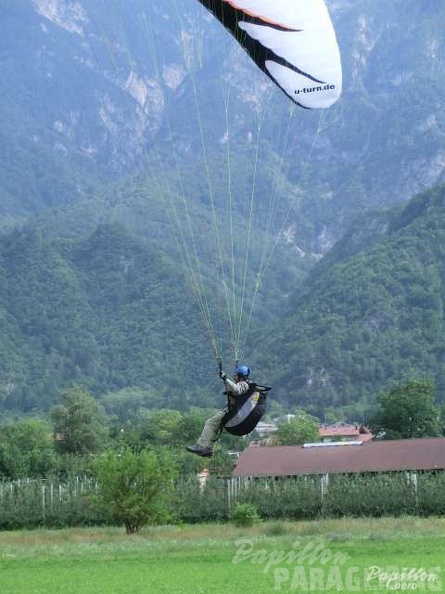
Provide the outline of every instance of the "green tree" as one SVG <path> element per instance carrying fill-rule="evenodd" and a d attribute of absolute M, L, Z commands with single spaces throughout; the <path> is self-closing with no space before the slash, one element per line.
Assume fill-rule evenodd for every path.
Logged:
<path fill-rule="evenodd" d="M 308 442 L 315 442 L 320 440 L 317 420 L 309 415 L 302 414 L 287 422 L 283 422 L 278 426 L 277 430 L 273 435 L 273 443 L 277 445 L 291 445 L 302 444 Z"/>
<path fill-rule="evenodd" d="M 24 419 L 13 423 L 5 424 L 0 429 L 0 475 L 10 479 L 15 479 L 29 477 L 33 478 L 44 477 L 53 472 L 56 466 L 56 459 L 51 426 L 47 421 L 39 419 Z"/>
<path fill-rule="evenodd" d="M 100 402 L 109 417 L 115 418 L 116 424 L 126 424 L 124 423 L 140 424 L 141 417 L 146 417 L 153 408 L 158 408 L 162 406 L 158 393 L 153 390 L 148 390 L 136 387 L 128 387 L 121 390 L 105 393 L 100 398 Z"/>
<path fill-rule="evenodd" d="M 178 444 L 183 445 L 196 442 L 196 440 L 199 436 L 208 417 L 214 413 L 208 409 L 201 409 L 193 406 L 187 413 L 183 415 L 179 429 L 181 430 L 177 440 Z"/>
<path fill-rule="evenodd" d="M 88 392 L 79 387 L 75 387 L 62 393 L 60 397 L 61 403 L 51 409 L 50 414 L 56 439 L 56 448 L 59 453 L 82 455 L 100 452 L 107 446 L 108 432 L 105 416 L 98 404 Z"/>
<path fill-rule="evenodd" d="M 99 488 L 96 499 L 99 506 L 115 523 L 124 524 L 127 534 L 137 533 L 144 525 L 168 520 L 171 514 L 170 507 L 170 498 L 172 491 L 172 480 L 176 472 L 173 462 L 167 454 L 163 456 L 146 449 L 138 452 L 131 450 L 127 445 L 118 450 L 108 450 L 99 456 L 93 465 L 93 472 L 99 484 Z"/>
<path fill-rule="evenodd" d="M 150 415 L 142 432 L 142 438 L 154 444 L 165 445 L 170 445 L 180 437 L 181 431 L 182 414 L 178 411 L 169 409 L 161 409 L 152 412 Z"/>
<path fill-rule="evenodd" d="M 370 423 L 374 431 L 384 431 L 387 439 L 419 438 L 424 437 L 434 437 L 440 435 L 440 410 L 434 403 L 434 383 L 426 379 L 412 379 L 405 383 L 398 384 L 387 393 L 380 394 L 377 399 L 381 409 Z"/>

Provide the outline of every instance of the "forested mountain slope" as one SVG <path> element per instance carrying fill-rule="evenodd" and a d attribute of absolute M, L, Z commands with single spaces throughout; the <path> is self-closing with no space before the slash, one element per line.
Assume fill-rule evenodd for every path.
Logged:
<path fill-rule="evenodd" d="M 28 411 L 46 409 L 54 403 L 60 390 L 76 382 L 87 387 L 97 394 L 133 386 L 152 392 L 154 400 L 167 399 L 170 404 L 184 407 L 190 394 L 182 389 L 183 378 L 208 361 L 208 338 L 203 330 L 198 309 L 188 284 L 172 260 L 156 251 L 144 242 L 131 237 L 119 226 L 100 226 L 85 242 L 52 242 L 33 230 L 14 233 L 0 240 L 0 306 L 2 329 L 0 344 L 0 400 L 5 409 Z"/>
<path fill-rule="evenodd" d="M 445 239 L 445 186 L 440 186 L 413 199 L 403 208 L 387 214 L 386 224 L 374 242 L 369 245 L 369 238 L 365 238 L 365 248 L 347 257 L 341 249 L 336 260 L 334 252 L 327 267 L 322 263 L 322 273 L 314 275 L 292 305 L 292 310 L 270 334 L 269 339 L 262 346 L 268 356 L 260 362 L 275 376 L 277 397 L 289 403 L 305 405 L 321 416 L 328 410 L 345 406 L 359 414 L 367 410 L 378 392 L 389 387 L 394 382 L 413 376 L 429 376 L 436 381 L 438 401 L 445 401 L 445 334 L 444 321 L 445 287 L 444 283 Z M 363 236 L 367 237 L 377 222 L 382 226 L 383 212 L 374 217 L 370 214 L 367 221 L 362 218 Z"/>

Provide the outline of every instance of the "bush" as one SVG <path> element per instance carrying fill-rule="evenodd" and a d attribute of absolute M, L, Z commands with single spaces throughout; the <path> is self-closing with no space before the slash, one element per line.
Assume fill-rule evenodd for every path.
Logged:
<path fill-rule="evenodd" d="M 147 524 L 165 522 L 172 518 L 171 502 L 172 478 L 175 470 L 171 459 L 166 455 L 162 457 L 149 450 L 133 451 L 127 446 L 123 446 L 119 451 L 109 450 L 103 453 L 93 464 L 93 469 L 98 485 L 96 496 L 96 501 L 99 511 L 116 523 L 124 525 L 127 534 L 137 533 Z"/>
<path fill-rule="evenodd" d="M 236 526 L 243 527 L 248 527 L 252 525 L 261 521 L 257 508 L 253 505 L 248 503 L 240 503 L 235 506 L 232 515 L 232 519 Z"/>

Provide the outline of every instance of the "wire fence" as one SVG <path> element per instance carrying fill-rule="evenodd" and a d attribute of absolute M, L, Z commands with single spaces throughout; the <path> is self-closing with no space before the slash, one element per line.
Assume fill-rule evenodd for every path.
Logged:
<path fill-rule="evenodd" d="M 0 529 L 29 528 L 40 526 L 46 526 L 53 527 L 100 524 L 106 521 L 103 515 L 92 504 L 92 495 L 97 492 L 98 485 L 92 478 L 75 476 L 64 481 L 37 479 L 23 479 L 7 482 L 0 482 Z"/>

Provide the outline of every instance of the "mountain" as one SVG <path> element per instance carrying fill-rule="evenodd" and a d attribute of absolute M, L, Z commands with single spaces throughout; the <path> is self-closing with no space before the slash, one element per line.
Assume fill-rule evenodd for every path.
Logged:
<path fill-rule="evenodd" d="M 1 366 L 0 399 L 5 409 L 28 411 L 46 409 L 55 402 L 59 391 L 75 382 L 86 386 L 97 394 L 134 386 L 152 393 L 153 401 L 169 396 L 169 402 L 182 408 L 192 395 L 183 393 L 182 382 L 190 370 L 215 363 L 209 359 L 209 339 L 201 323 L 199 310 L 186 280 L 173 261 L 143 241 L 134 238 L 118 225 L 102 225 L 84 241 L 50 241 L 35 230 L 16 231 L 0 240 L 1 285 L 0 290 L 2 332 L 0 342 Z"/>
<path fill-rule="evenodd" d="M 362 219 L 363 246 L 350 255 L 344 245 L 335 253 L 329 254 L 330 263 L 321 262 L 322 273 L 313 275 L 292 305 L 291 310 L 270 333 L 270 337 L 263 346 L 268 356 L 257 363 L 275 375 L 277 398 L 291 405 L 301 404 L 322 417 L 329 411 L 348 410 L 358 416 L 371 410 L 377 393 L 388 388 L 393 382 L 416 376 L 429 376 L 435 380 L 438 400 L 444 402 L 445 374 L 445 331 L 443 314 L 445 303 L 443 264 L 445 257 L 445 186 L 441 186 L 415 197 L 405 207 L 386 212 L 386 224 L 382 225 L 383 213 L 369 214 L 366 220 Z M 376 221 L 381 231 L 373 242 L 369 241 L 370 230 L 376 228 Z M 356 228 L 354 244 L 360 244 Z"/>
<path fill-rule="evenodd" d="M 73 380 L 87 383 L 96 393 L 136 384 L 150 389 L 160 371 L 165 392 L 178 401 L 193 369 L 214 366 L 215 350 L 227 360 L 235 354 L 263 362 L 283 389 L 277 392 L 286 400 L 293 364 L 302 354 L 300 349 L 286 351 L 290 366 L 281 363 L 282 343 L 273 341 L 275 324 L 304 300 L 341 265 L 386 237 L 388 222 L 415 195 L 444 181 L 445 8 L 435 0 L 394 0 L 390 6 L 381 0 L 327 0 L 341 49 L 345 88 L 340 102 L 322 113 L 296 108 L 252 62 L 225 30 L 196 0 L 161 0 L 150 6 L 146 0 L 19 0 L 2 4 L 0 26 L 0 212 L 2 275 L 0 292 L 2 396 L 7 406 L 27 409 L 49 406 L 58 388 Z M 150 307 L 160 316 L 159 293 L 144 298 L 142 270 L 154 285 L 160 284 L 174 316 L 155 323 Z M 361 379 L 345 375 L 346 393 L 341 381 L 332 381 L 335 402 L 349 402 Z M 366 383 L 363 399 L 395 370 L 384 369 Z M 315 339 L 306 360 L 324 361 L 324 346 Z M 325 321 L 314 316 L 314 328 L 304 324 L 310 336 L 324 333 Z M 332 308 L 328 291 L 313 298 L 321 311 Z M 125 265 L 134 251 L 142 277 Z M 144 308 L 132 300 L 131 282 L 137 285 Z M 300 394 L 309 379 L 303 368 Z M 138 330 L 151 336 L 149 344 L 143 341 Z M 108 264 L 117 271 L 114 287 Z M 132 349 L 138 352 L 134 363 L 129 362 Z M 102 274 L 106 275 L 105 289 L 100 290 Z M 267 367 L 269 358 L 279 366 Z M 164 343 L 164 335 L 176 338 Z"/>
<path fill-rule="evenodd" d="M 269 195 L 284 204 L 272 227 L 275 233 L 288 229 L 286 236 L 307 252 L 326 253 L 361 210 L 399 202 L 443 180 L 445 158 L 441 108 L 444 103 L 444 47 L 442 35 L 445 9 L 440 3 L 394 0 L 389 8 L 384 2 L 328 1 L 340 45 L 344 72 L 344 92 L 341 101 L 332 109 L 320 113 L 291 108 L 288 99 L 258 70 L 237 44 L 196 0 L 159 1 L 148 12 L 146 0 L 112 0 L 106 5 L 99 2 L 48 0 L 24 0 L 3 6 L 0 53 L 2 104 L 2 181 L 0 187 L 0 211 L 7 218 L 54 206 L 77 203 L 111 179 L 118 179 L 140 168 L 152 177 L 173 178 L 169 185 L 192 185 L 194 193 L 186 191 L 187 200 L 205 200 L 213 191 L 216 207 L 226 208 L 225 194 L 231 190 L 236 206 L 242 206 L 254 187 L 258 211 L 270 210 Z"/>

